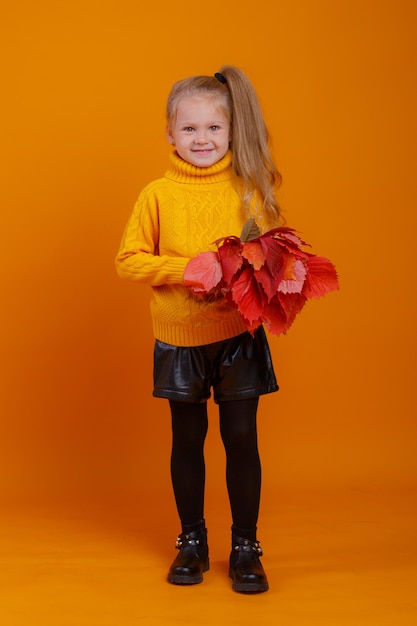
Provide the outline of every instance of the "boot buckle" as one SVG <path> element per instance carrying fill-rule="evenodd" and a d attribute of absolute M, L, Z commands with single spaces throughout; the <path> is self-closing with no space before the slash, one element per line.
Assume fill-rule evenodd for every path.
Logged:
<path fill-rule="evenodd" d="M 200 545 L 200 540 L 198 539 L 191 538 L 190 535 L 186 534 L 184 535 L 179 535 L 176 540 L 176 544 L 175 545 L 176 549 L 180 549 L 185 545 L 192 545 L 196 546 Z"/>
<path fill-rule="evenodd" d="M 255 552 L 259 556 L 263 556 L 263 552 L 259 541 L 252 541 L 245 539 L 240 542 L 234 546 L 234 551 Z"/>

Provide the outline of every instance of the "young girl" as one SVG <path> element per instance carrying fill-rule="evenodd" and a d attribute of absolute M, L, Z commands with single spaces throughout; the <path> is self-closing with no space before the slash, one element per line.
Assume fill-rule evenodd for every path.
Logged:
<path fill-rule="evenodd" d="M 204 517 L 204 498 L 205 476 L 204 444 L 208 426 L 207 401 L 213 389 L 214 402 L 218 404 L 221 436 L 226 451 L 226 480 L 232 516 L 232 544 L 229 573 L 234 591 L 246 593 L 267 591 L 269 584 L 260 560 L 262 552 L 256 535 L 261 487 L 261 468 L 257 442 L 257 411 L 259 396 L 278 390 L 266 336 L 262 326 L 253 335 L 247 331 L 239 313 L 220 296 L 213 298 L 195 295 L 190 282 L 185 283 L 184 274 L 188 261 L 203 251 L 216 250 L 215 240 L 231 235 L 240 236 L 244 223 L 252 216 L 262 232 L 279 224 L 279 209 L 275 195 L 281 179 L 268 149 L 269 136 L 254 88 L 244 73 L 234 66 L 225 66 L 213 76 L 196 76 L 174 83 L 167 104 L 167 137 L 173 148 L 168 169 L 163 177 L 147 185 L 140 195 L 127 225 L 116 261 L 118 275 L 152 286 L 151 314 L 155 339 L 154 358 L 154 396 L 168 399 L 172 418 L 171 476 L 181 527 L 176 546 L 179 551 L 169 570 L 168 582 L 185 585 L 200 583 L 209 567 L 207 536 Z"/>

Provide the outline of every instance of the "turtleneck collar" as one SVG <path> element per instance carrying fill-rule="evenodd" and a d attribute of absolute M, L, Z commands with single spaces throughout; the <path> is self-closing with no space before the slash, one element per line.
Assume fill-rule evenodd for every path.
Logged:
<path fill-rule="evenodd" d="M 231 165 L 232 159 L 232 152 L 229 150 L 221 160 L 209 167 L 199 167 L 191 164 L 185 161 L 174 150 L 170 156 L 170 165 L 164 176 L 177 182 L 193 184 L 199 184 L 203 183 L 207 184 L 221 182 L 232 179 L 234 175 Z"/>

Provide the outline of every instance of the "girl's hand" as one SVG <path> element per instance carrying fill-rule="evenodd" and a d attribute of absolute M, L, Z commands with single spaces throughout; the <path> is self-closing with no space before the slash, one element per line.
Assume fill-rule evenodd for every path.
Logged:
<path fill-rule="evenodd" d="M 200 253 L 200 254 L 190 260 L 185 268 L 184 277 L 184 284 L 192 290 L 196 294 L 206 295 L 213 291 L 221 282 L 223 275 L 218 253 L 211 251 Z"/>

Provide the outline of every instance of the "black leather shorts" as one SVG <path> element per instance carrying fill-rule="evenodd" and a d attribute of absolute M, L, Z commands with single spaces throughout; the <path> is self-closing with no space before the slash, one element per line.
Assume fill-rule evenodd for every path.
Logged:
<path fill-rule="evenodd" d="M 260 326 L 253 336 L 248 332 L 223 341 L 195 347 L 178 347 L 156 340 L 154 350 L 154 385 L 153 396 L 163 398 L 191 402 L 204 402 L 210 397 L 212 388 L 215 403 L 253 397 L 277 391 L 278 386 L 273 367 L 270 351 L 264 329 Z"/>

